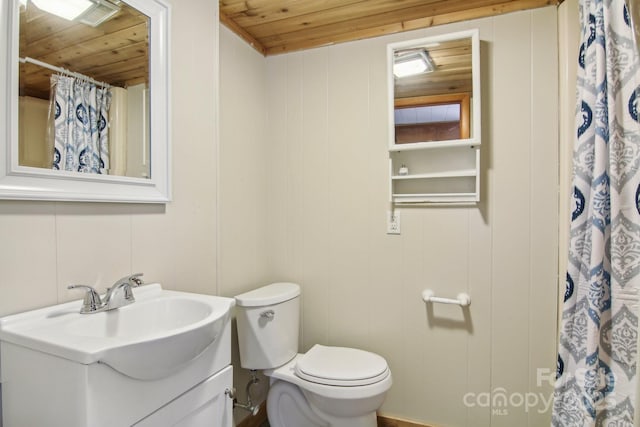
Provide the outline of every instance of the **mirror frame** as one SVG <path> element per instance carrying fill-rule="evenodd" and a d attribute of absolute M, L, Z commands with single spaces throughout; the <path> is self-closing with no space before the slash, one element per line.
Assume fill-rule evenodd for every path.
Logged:
<path fill-rule="evenodd" d="M 171 201 L 171 162 L 170 67 L 170 6 L 163 0 L 125 0 L 127 4 L 137 9 L 149 17 L 150 93 L 151 102 L 150 115 L 150 154 L 151 178 L 139 178 L 119 176 L 84 174 L 23 166 L 18 165 L 18 111 L 19 47 L 19 0 L 0 0 L 0 20 L 3 30 L 0 34 L 0 67 L 6 77 L 0 80 L 0 170 L 0 199 L 108 202 L 165 203 Z"/>
<path fill-rule="evenodd" d="M 479 33 L 477 29 L 456 32 L 387 44 L 388 103 L 389 133 L 388 138 L 390 151 L 399 151 L 412 150 L 442 146 L 477 146 L 481 144 L 481 128 L 480 51 Z M 471 134 L 471 138 L 463 139 L 399 144 L 395 144 L 395 120 L 394 116 L 395 106 L 395 78 L 393 72 L 394 50 L 404 49 L 422 45 L 444 42 L 470 37 L 472 49 L 472 69 Z"/>

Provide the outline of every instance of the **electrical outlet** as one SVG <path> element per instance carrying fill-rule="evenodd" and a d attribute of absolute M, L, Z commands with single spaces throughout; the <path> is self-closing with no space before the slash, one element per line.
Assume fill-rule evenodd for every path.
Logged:
<path fill-rule="evenodd" d="M 392 211 L 387 211 L 387 234 L 401 234 L 400 229 L 400 212 L 396 210 Z"/>

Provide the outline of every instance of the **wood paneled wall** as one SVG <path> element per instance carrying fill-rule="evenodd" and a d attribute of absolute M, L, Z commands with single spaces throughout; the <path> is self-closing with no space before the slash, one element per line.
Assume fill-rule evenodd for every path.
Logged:
<path fill-rule="evenodd" d="M 269 155 L 267 176 L 269 262 L 278 280 L 299 281 L 303 290 L 303 351 L 317 343 L 358 347 L 382 354 L 390 364 L 395 382 L 382 409 L 382 415 L 418 420 L 427 424 L 478 427 L 549 425 L 550 413 L 543 403 L 533 409 L 515 405 L 487 407 L 476 399 L 483 393 L 507 393 L 507 397 L 529 393 L 549 399 L 552 388 L 547 379 L 555 368 L 557 251 L 558 244 L 557 101 L 557 8 L 551 7 L 267 58 Z M 385 235 L 388 193 L 385 46 L 389 42 L 478 27 L 481 36 L 483 123 L 481 204 L 471 208 L 401 208 L 401 236 Z M 426 307 L 419 296 L 427 287 L 444 297 L 467 291 L 473 301 L 468 311 L 449 306 Z"/>

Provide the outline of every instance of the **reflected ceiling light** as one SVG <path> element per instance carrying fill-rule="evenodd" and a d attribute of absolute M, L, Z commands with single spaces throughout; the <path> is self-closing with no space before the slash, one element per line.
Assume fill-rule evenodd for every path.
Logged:
<path fill-rule="evenodd" d="M 399 78 L 406 77 L 419 74 L 431 72 L 435 70 L 435 65 L 433 61 L 425 50 L 420 50 L 416 51 L 413 51 L 399 56 L 394 59 L 393 69 L 394 77 Z"/>
<path fill-rule="evenodd" d="M 42 10 L 71 21 L 77 21 L 90 26 L 95 27 L 115 15 L 120 9 L 118 5 L 106 0 L 31 0 L 38 8 Z"/>
<path fill-rule="evenodd" d="M 69 20 L 73 20 L 80 16 L 95 4 L 89 0 L 31 0 L 38 8 L 42 10 L 63 18 Z"/>

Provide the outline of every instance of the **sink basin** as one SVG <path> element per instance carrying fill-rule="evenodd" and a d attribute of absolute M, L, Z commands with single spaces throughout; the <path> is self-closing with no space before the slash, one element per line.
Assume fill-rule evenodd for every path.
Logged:
<path fill-rule="evenodd" d="M 150 284 L 133 289 L 136 302 L 118 309 L 92 314 L 79 314 L 81 301 L 75 301 L 6 317 L 0 319 L 0 340 L 84 364 L 103 363 L 132 378 L 146 380 L 163 378 L 176 372 L 203 353 L 218 337 L 229 319 L 234 300 L 229 298 L 165 290 L 158 284 Z"/>

